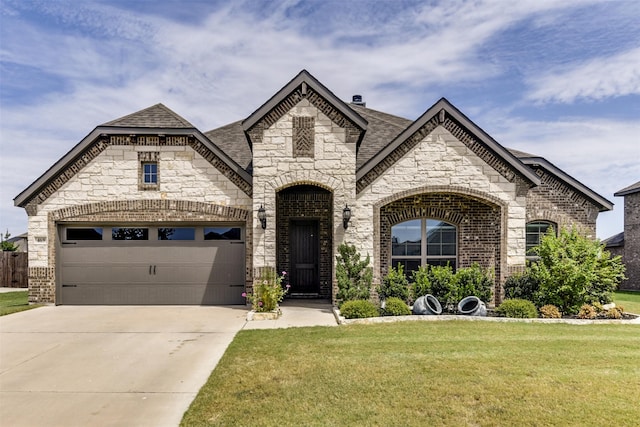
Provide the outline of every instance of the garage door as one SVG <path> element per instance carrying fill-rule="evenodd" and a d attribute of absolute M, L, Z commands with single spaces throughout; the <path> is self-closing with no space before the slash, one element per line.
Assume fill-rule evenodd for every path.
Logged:
<path fill-rule="evenodd" d="M 60 249 L 59 303 L 78 305 L 157 305 L 166 304 L 187 305 L 244 304 L 246 300 L 242 296 L 245 284 L 245 251 L 244 230 L 239 226 L 212 225 L 187 227 L 183 226 L 122 226 L 102 225 L 98 226 L 66 225 L 59 227 Z"/>

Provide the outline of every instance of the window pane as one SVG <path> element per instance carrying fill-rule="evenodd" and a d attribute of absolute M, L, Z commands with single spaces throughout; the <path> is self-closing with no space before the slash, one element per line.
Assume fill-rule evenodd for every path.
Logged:
<path fill-rule="evenodd" d="M 526 225 L 526 252 L 527 256 L 535 256 L 535 254 L 532 250 L 535 246 L 539 245 L 541 239 L 548 230 L 548 229 L 554 225 L 548 222 L 531 222 Z"/>
<path fill-rule="evenodd" d="M 237 227 L 208 227 L 204 229 L 204 240 L 241 240 L 241 228 Z"/>
<path fill-rule="evenodd" d="M 440 258 L 441 259 L 431 259 L 427 260 L 427 264 L 429 265 L 436 266 L 444 266 L 448 265 L 451 266 L 454 271 L 456 270 L 456 259 L 454 258 L 448 258 L 444 259 Z"/>
<path fill-rule="evenodd" d="M 157 163 L 146 163 L 144 164 L 143 165 L 143 179 L 145 184 L 153 184 L 157 183 Z"/>
<path fill-rule="evenodd" d="M 183 227 L 179 228 L 158 228 L 158 240 L 195 240 L 195 228 L 188 228 Z"/>
<path fill-rule="evenodd" d="M 148 228 L 112 228 L 112 240 L 148 240 Z"/>
<path fill-rule="evenodd" d="M 413 255 L 417 256 L 421 254 L 421 220 L 412 220 L 393 226 L 391 231 L 392 237 L 392 256 L 408 256 Z"/>
<path fill-rule="evenodd" d="M 456 245 L 444 244 L 442 246 L 441 254 L 444 255 L 456 255 Z"/>
<path fill-rule="evenodd" d="M 392 267 L 397 268 L 399 264 L 402 264 L 404 268 L 404 272 L 407 277 L 411 277 L 411 271 L 417 271 L 421 264 L 420 260 L 414 259 L 392 259 Z"/>
<path fill-rule="evenodd" d="M 66 240 L 102 240 L 103 228 L 67 228 L 66 231 Z"/>

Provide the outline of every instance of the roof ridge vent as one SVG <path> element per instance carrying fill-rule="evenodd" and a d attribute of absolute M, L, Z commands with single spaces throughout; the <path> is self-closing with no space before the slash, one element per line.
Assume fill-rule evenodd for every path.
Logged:
<path fill-rule="evenodd" d="M 351 104 L 360 106 L 365 107 L 366 107 L 366 102 L 363 102 L 362 97 L 362 95 L 357 94 L 352 96 L 352 100 Z"/>

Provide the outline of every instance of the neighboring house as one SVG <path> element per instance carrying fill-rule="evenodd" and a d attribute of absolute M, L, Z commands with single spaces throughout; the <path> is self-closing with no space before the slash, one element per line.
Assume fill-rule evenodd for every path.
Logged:
<path fill-rule="evenodd" d="M 527 253 L 549 226 L 579 225 L 594 237 L 597 213 L 612 209 L 612 204 L 541 157 L 504 148 L 443 97 L 414 122 L 368 108 L 356 96 L 353 103 L 344 103 L 305 70 L 301 72 L 247 118 L 204 134 L 161 103 L 97 127 L 15 199 L 15 204 L 25 208 L 29 217 L 30 277 L 30 301 L 64 304 L 243 304 L 242 292 L 249 290 L 264 266 L 286 271 L 293 296 L 335 298 L 335 256 L 340 243 L 355 244 L 362 255 L 370 254 L 376 283 L 391 267 L 402 263 L 408 271 L 425 264 L 450 264 L 456 268 L 478 263 L 496 273 L 495 302 L 502 300 L 502 284 L 507 276 L 524 268 Z"/>
<path fill-rule="evenodd" d="M 7 239 L 8 242 L 12 243 L 17 247 L 17 251 L 20 252 L 28 252 L 28 242 L 27 233 L 24 233 L 17 236 Z"/>
<path fill-rule="evenodd" d="M 625 266 L 627 279 L 621 283 L 621 289 L 640 290 L 640 181 L 613 193 L 617 197 L 624 197 L 624 231 L 609 238 L 604 241 L 607 249 L 614 255 L 620 255 Z"/>

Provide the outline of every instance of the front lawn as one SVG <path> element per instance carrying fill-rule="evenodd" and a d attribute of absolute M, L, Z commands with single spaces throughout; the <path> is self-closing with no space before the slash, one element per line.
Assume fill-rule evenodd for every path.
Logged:
<path fill-rule="evenodd" d="M 506 323 L 449 321 L 445 322 L 405 322 L 371 325 L 240 331 L 183 418 L 182 426 L 212 425 L 229 426 L 412 426 L 436 425 L 527 426 L 636 425 L 640 416 L 640 325 L 587 325 Z"/>
<path fill-rule="evenodd" d="M 640 291 L 615 291 L 613 299 L 617 306 L 618 305 L 622 306 L 626 312 L 632 313 L 640 315 Z"/>
<path fill-rule="evenodd" d="M 1 316 L 21 311 L 27 310 L 38 307 L 40 305 L 29 305 L 28 300 L 28 291 L 17 291 L 15 292 L 0 293 L 0 316 Z"/>

